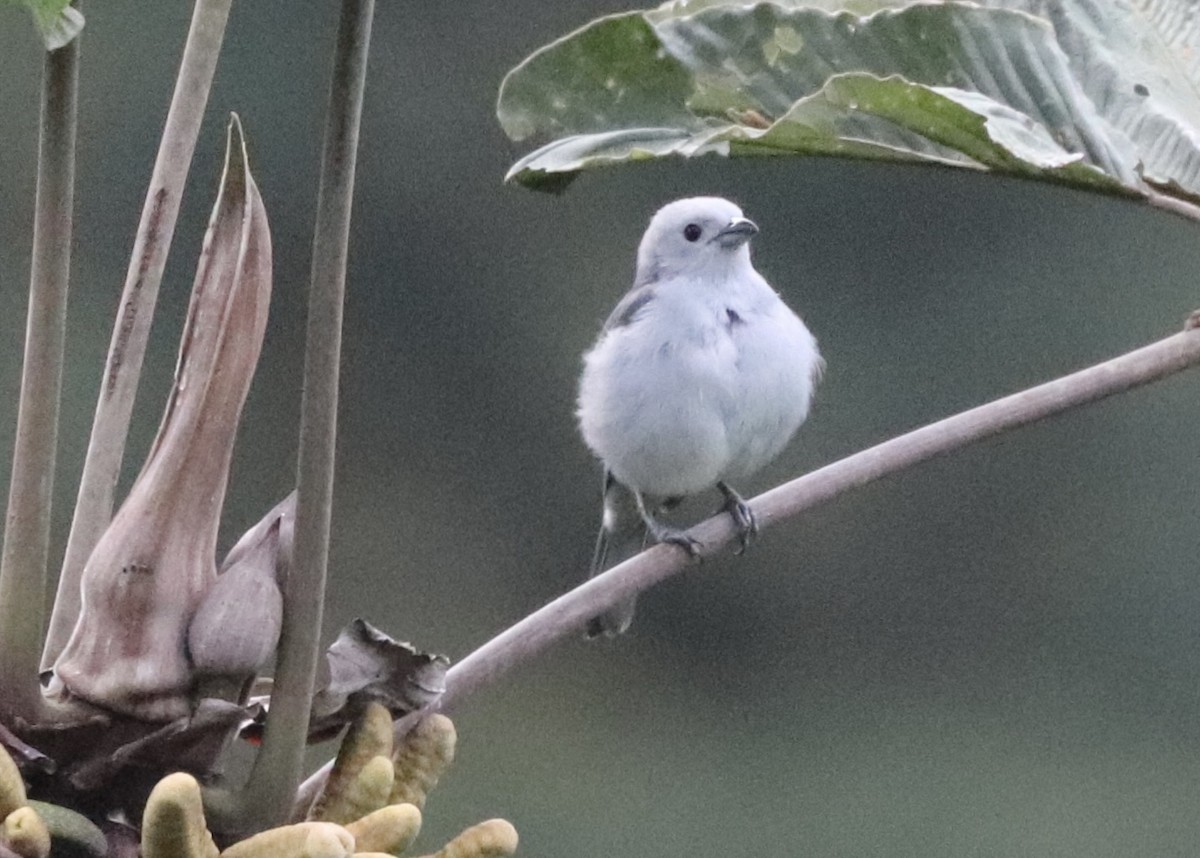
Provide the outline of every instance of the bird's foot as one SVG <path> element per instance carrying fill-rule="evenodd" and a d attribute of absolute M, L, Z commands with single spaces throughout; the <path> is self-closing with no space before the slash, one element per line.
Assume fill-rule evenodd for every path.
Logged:
<path fill-rule="evenodd" d="M 700 552 L 700 543 L 684 530 L 668 527 L 654 520 L 653 524 L 647 521 L 647 527 L 650 534 L 657 542 L 675 545 L 681 548 L 692 558 L 698 557 Z"/>
<path fill-rule="evenodd" d="M 759 526 L 754 512 L 738 492 L 724 482 L 720 482 L 716 485 L 726 499 L 723 508 L 731 517 L 737 529 L 740 545 L 735 553 L 740 555 L 748 548 L 752 540 L 759 533 Z"/>
<path fill-rule="evenodd" d="M 700 552 L 700 543 L 684 531 L 665 525 L 656 519 L 647 507 L 643 496 L 639 493 L 635 493 L 638 510 L 649 534 L 656 542 L 675 545 L 681 548 L 692 558 L 698 557 Z"/>

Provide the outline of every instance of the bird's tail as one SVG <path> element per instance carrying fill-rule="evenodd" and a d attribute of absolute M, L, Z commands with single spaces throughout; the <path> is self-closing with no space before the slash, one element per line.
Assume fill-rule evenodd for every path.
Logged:
<path fill-rule="evenodd" d="M 603 516 L 588 577 L 593 577 L 644 550 L 647 538 L 646 529 L 639 514 L 633 494 L 606 472 L 604 481 L 603 502 Z M 614 637 L 627 630 L 634 616 L 636 597 L 630 597 L 589 622 L 587 632 L 587 638 Z"/>

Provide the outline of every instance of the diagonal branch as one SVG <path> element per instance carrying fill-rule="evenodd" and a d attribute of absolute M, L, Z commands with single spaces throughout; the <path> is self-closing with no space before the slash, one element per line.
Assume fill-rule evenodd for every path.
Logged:
<path fill-rule="evenodd" d="M 1166 377 L 1200 363 L 1200 330 L 1190 329 L 1102 363 L 940 420 L 845 458 L 779 486 L 750 501 L 762 528 L 794 517 L 845 492 L 990 437 Z M 686 554 L 670 546 L 656 546 L 554 600 L 475 650 L 449 671 L 442 709 L 449 709 L 564 638 L 582 633 L 587 621 L 625 599 L 685 570 L 690 565 Z M 699 524 L 688 533 L 701 543 L 701 557 L 716 553 L 737 534 L 728 516 L 719 515 Z"/>
<path fill-rule="evenodd" d="M 1200 310 L 1189 321 L 1186 330 L 1110 360 L 932 423 L 847 457 L 774 488 L 750 501 L 761 528 L 776 525 L 850 490 L 985 439 L 1164 378 L 1200 364 Z M 563 639 L 582 634 L 588 621 L 625 599 L 687 569 L 693 563 L 683 551 L 659 544 L 562 595 L 488 641 L 451 668 L 446 677 L 446 691 L 434 708 L 449 710 Z M 716 515 L 687 531 L 700 545 L 700 557 L 714 555 L 738 534 L 727 515 Z M 331 766 L 329 762 L 305 781 L 298 793 L 296 807 L 307 807 L 323 784 Z M 396 720 L 396 736 L 403 736 L 429 710 L 421 710 Z"/>
<path fill-rule="evenodd" d="M 184 187 L 209 94 L 232 0 L 196 0 L 194 11 L 172 99 L 137 232 L 108 355 L 50 626 L 42 656 L 43 667 L 49 667 L 62 651 L 78 617 L 80 605 L 80 579 L 84 565 L 112 517 L 115 490 L 158 291 L 170 246 Z"/>

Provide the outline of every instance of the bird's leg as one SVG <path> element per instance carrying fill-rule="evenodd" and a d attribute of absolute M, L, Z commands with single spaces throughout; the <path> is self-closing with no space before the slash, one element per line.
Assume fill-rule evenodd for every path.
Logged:
<path fill-rule="evenodd" d="M 643 495 L 635 490 L 634 495 L 639 513 L 649 533 L 657 542 L 677 545 L 684 550 L 692 557 L 698 556 L 700 547 L 698 542 L 684 531 L 669 527 L 658 521 L 647 507 Z"/>
<path fill-rule="evenodd" d="M 738 531 L 740 546 L 735 553 L 740 554 L 748 547 L 753 537 L 757 536 L 759 529 L 757 520 L 752 510 L 740 494 L 726 483 L 722 481 L 717 483 L 717 487 L 726 500 L 723 508 L 731 516 Z"/>

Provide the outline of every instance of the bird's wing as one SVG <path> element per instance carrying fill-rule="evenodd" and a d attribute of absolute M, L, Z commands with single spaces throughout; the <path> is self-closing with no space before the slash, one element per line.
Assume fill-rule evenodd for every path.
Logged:
<path fill-rule="evenodd" d="M 630 325 L 645 308 L 655 300 L 655 293 L 652 285 L 647 285 L 633 288 L 621 299 L 610 314 L 603 327 L 604 332 Z"/>

